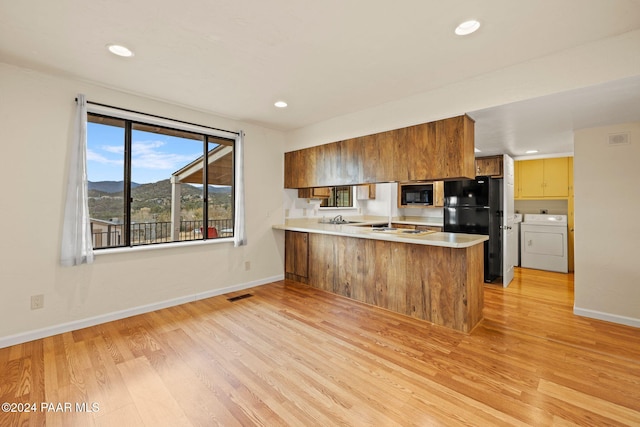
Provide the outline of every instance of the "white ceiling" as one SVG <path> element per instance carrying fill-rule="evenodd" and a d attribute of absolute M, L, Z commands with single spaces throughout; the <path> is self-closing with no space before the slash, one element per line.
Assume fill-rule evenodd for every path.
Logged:
<path fill-rule="evenodd" d="M 575 90 L 569 91 L 467 113 L 475 120 L 475 147 L 482 150 L 477 156 L 505 153 L 518 158 L 537 157 L 546 157 L 556 154 L 573 154 L 573 131 L 593 127 L 640 121 L 640 76 Z M 526 155 L 527 150 L 537 150 L 538 154 Z"/>
<path fill-rule="evenodd" d="M 282 130 L 296 129 L 335 117 L 428 91 L 480 75 L 640 28 L 640 0 L 547 0 L 525 1 L 503 0 L 402 0 L 394 2 L 374 0 L 189 0 L 181 2 L 162 0 L 0 0 L 0 61 L 85 80 L 100 85 Z M 547 146 L 558 152 L 573 152 L 571 133 L 573 128 L 604 124 L 612 117 L 640 120 L 638 78 L 592 88 L 469 113 L 476 121 L 476 142 L 485 154 L 504 152 L 517 154 L 519 150 Z M 470 17 L 482 21 L 482 28 L 470 37 L 462 38 L 453 33 L 454 26 Z M 111 42 L 131 47 L 136 56 L 126 59 L 113 56 L 104 47 Z M 276 109 L 272 104 L 281 98 L 289 103 L 288 109 Z"/>

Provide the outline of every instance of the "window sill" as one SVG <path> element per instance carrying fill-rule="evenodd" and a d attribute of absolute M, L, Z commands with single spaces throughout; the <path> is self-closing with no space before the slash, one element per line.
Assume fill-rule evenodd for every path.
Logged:
<path fill-rule="evenodd" d="M 155 250 L 161 250 L 165 249 L 189 247 L 225 243 L 233 243 L 234 241 L 233 237 L 222 238 L 203 240 L 157 244 L 142 245 L 131 247 L 119 247 L 115 248 L 94 250 L 94 256 L 98 257 L 99 256 L 111 254 L 117 254 Z"/>
<path fill-rule="evenodd" d="M 322 210 L 357 210 L 357 208 L 355 207 L 320 207 L 317 209 Z"/>

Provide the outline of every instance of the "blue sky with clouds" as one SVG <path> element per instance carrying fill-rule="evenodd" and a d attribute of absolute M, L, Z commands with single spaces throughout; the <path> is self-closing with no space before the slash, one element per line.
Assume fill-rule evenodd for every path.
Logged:
<path fill-rule="evenodd" d="M 132 135 L 132 181 L 141 184 L 155 182 L 169 178 L 171 174 L 202 155 L 202 142 L 165 135 L 133 130 Z M 89 181 L 124 181 L 124 128 L 88 122 L 87 127 L 87 168 Z"/>

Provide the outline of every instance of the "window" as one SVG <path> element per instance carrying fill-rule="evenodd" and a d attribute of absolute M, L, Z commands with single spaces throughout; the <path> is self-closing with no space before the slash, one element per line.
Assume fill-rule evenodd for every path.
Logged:
<path fill-rule="evenodd" d="M 87 133 L 87 168 L 92 240 L 94 249 L 134 246 L 233 237 L 234 229 L 234 133 L 175 122 L 176 128 L 171 126 L 174 122 L 163 119 L 161 125 L 143 120 L 145 116 L 135 113 L 128 117 L 116 117 L 92 111 L 88 114 Z"/>
<path fill-rule="evenodd" d="M 353 207 L 353 186 L 339 186 L 337 187 L 331 187 L 331 193 L 329 198 L 322 200 L 320 207 Z"/>

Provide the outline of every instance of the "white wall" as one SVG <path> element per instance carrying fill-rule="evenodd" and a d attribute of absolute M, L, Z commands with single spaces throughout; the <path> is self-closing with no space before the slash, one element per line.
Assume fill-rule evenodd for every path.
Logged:
<path fill-rule="evenodd" d="M 48 333 L 61 325 L 97 321 L 112 313 L 205 293 L 213 294 L 283 277 L 283 232 L 271 230 L 272 224 L 281 223 L 283 218 L 282 194 L 284 137 L 281 132 L 234 121 L 77 81 L 59 78 L 0 63 L 0 159 L 3 176 L 3 199 L 0 216 L 2 226 L 0 262 L 0 347 Z M 86 94 L 88 100 L 234 131 L 243 129 L 246 133 L 246 189 L 248 246 L 236 248 L 229 242 L 189 247 L 169 247 L 132 253 L 98 254 L 92 266 L 59 267 L 59 251 L 70 134 L 75 106 L 74 98 L 79 93 Z M 45 294 L 44 309 L 30 311 L 30 295 Z M 250 270 L 245 270 L 245 261 L 250 261 Z"/>
<path fill-rule="evenodd" d="M 640 169 L 638 163 L 640 156 L 640 123 L 628 123 L 619 125 L 576 131 L 574 141 L 575 249 L 575 304 L 574 311 L 578 314 L 640 327 L 640 265 L 638 261 L 640 254 L 640 227 L 637 220 L 640 210 L 640 193 L 637 186 L 640 181 Z M 626 132 L 630 134 L 630 145 L 611 146 L 607 144 L 609 134 Z"/>
<path fill-rule="evenodd" d="M 605 39 L 489 73 L 467 80 L 364 110 L 341 116 L 287 133 L 286 152 L 298 149 L 451 117 L 477 110 L 624 78 L 640 74 L 640 64 L 637 59 L 637 51 L 640 44 L 640 29 L 614 37 Z"/>
<path fill-rule="evenodd" d="M 517 213 L 528 214 L 540 214 L 543 209 L 548 211 L 547 214 L 562 215 L 568 215 L 568 200 L 515 200 L 514 206 Z"/>

